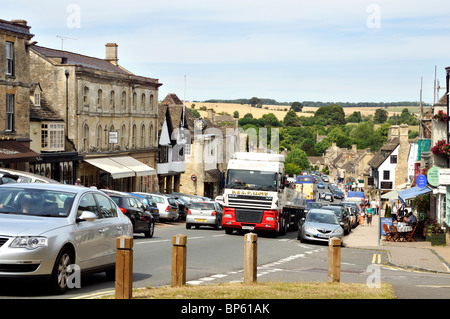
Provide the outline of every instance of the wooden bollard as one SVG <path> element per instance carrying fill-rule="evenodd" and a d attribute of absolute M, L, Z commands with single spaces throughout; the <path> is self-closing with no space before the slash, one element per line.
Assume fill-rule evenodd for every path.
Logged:
<path fill-rule="evenodd" d="M 245 243 L 244 244 L 244 283 L 253 283 L 257 281 L 257 235 L 253 233 L 249 233 L 244 236 Z"/>
<path fill-rule="evenodd" d="M 341 253 L 341 240 L 338 238 L 332 238 L 329 240 L 328 257 L 328 281 L 331 282 L 340 282 L 340 275 Z"/>
<path fill-rule="evenodd" d="M 116 239 L 116 265 L 115 288 L 115 299 L 132 299 L 132 287 L 133 265 L 133 237 L 127 236 L 121 236 Z"/>
<path fill-rule="evenodd" d="M 186 248 L 187 242 L 187 235 L 176 235 L 172 237 L 172 245 L 173 243 L 172 252 L 172 263 L 171 286 L 174 287 L 178 287 L 182 286 L 186 284 L 186 266 L 187 246 Z"/>

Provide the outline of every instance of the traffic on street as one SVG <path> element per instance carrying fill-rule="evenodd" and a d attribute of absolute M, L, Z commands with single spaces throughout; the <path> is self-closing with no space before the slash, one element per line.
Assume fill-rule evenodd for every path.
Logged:
<path fill-rule="evenodd" d="M 340 212 L 329 210 L 330 206 L 343 208 L 342 204 L 347 200 L 335 199 L 331 202 L 319 194 L 330 189 L 331 182 L 327 182 L 325 189 L 314 186 L 317 202 L 310 202 L 305 218 L 300 219 L 298 229 L 274 237 L 270 232 L 258 232 L 258 281 L 307 282 L 326 282 L 328 262 L 328 241 L 302 237 L 302 227 L 310 222 L 307 217 L 311 211 L 316 211 L 329 218 L 329 223 L 336 225 L 333 229 L 341 228 L 340 236 L 344 244 L 341 250 L 341 282 L 370 284 L 374 279 L 391 283 L 394 287 L 396 295 L 400 298 L 415 298 L 414 294 L 423 295 L 427 289 L 428 298 L 439 298 L 439 294 L 433 295 L 433 291 L 426 287 L 434 284 L 442 286 L 444 282 L 450 285 L 450 276 L 443 274 L 419 272 L 391 267 L 385 252 L 363 249 L 349 248 L 345 246 L 346 238 L 358 229 L 358 236 L 364 233 L 364 228 L 358 225 L 348 209 L 348 222 L 339 221 Z M 140 231 L 134 233 L 133 257 L 133 288 L 158 287 L 170 285 L 171 279 L 171 256 L 173 235 L 183 234 L 187 236 L 187 273 L 186 284 L 191 285 L 199 285 L 215 283 L 241 282 L 243 278 L 244 233 L 249 231 L 235 232 L 228 234 L 214 222 L 199 228 L 196 222 L 187 227 L 185 217 L 174 220 L 156 221 L 151 237 Z M 81 274 L 77 286 L 68 288 L 64 294 L 57 294 L 45 288 L 39 281 L 23 280 L 25 278 L 1 278 L 0 298 L 27 298 L 52 299 L 56 298 L 73 299 L 84 299 L 97 298 L 107 295 L 114 295 L 114 281 L 104 273 Z M 195 198 L 194 203 L 206 203 L 211 202 L 204 198 Z M 213 215 L 209 207 L 207 211 L 208 221 Z M 413 282 L 415 287 L 413 295 L 409 288 Z M 189 204 L 185 203 L 188 207 L 186 214 L 188 219 L 190 214 Z M 222 199 L 217 200 L 215 206 L 222 205 Z M 101 190 L 94 190 L 94 194 L 103 194 Z M 179 199 L 184 195 L 179 195 L 170 197 Z M 196 205 L 193 206 L 199 208 L 210 205 Z M 379 272 L 374 278 L 374 269 Z M 201 217 L 201 209 L 196 214 Z"/>

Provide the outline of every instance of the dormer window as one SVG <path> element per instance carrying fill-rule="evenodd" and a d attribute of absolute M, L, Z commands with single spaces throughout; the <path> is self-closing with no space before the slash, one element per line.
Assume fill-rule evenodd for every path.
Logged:
<path fill-rule="evenodd" d="M 40 91 L 39 93 L 37 89 L 36 92 L 34 94 L 34 105 L 37 106 L 41 106 L 41 102 L 40 97 L 41 99 L 40 95 Z"/>

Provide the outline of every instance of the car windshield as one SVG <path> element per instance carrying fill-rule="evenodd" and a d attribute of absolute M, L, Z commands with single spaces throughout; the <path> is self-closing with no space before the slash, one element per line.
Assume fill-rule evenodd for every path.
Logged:
<path fill-rule="evenodd" d="M 243 170 L 229 169 L 227 175 L 227 183 L 224 188 L 235 188 L 257 190 L 266 190 L 268 191 L 277 189 L 277 172 L 269 172 L 254 170 Z"/>
<path fill-rule="evenodd" d="M 312 212 L 308 214 L 306 220 L 308 222 L 318 223 L 331 224 L 338 224 L 338 222 L 335 216 L 331 214 L 317 213 Z"/>
<path fill-rule="evenodd" d="M 69 214 L 75 197 L 74 193 L 51 190 L 19 188 L 0 187 L 0 214 L 27 214 L 36 216 L 55 217 L 67 217 Z"/>
<path fill-rule="evenodd" d="M 213 210 L 215 209 L 214 202 L 195 202 L 191 204 L 191 209 L 202 210 Z"/>
<path fill-rule="evenodd" d="M 326 206 L 321 208 L 328 210 L 329 210 L 334 212 L 337 217 L 340 217 L 342 214 L 342 209 L 343 209 L 342 207 Z"/>

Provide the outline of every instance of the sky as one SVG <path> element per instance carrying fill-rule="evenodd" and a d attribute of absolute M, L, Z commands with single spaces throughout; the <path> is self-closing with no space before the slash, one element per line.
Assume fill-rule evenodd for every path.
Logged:
<path fill-rule="evenodd" d="M 187 101 L 203 101 L 211 99 L 268 98 L 281 102 L 308 101 L 337 102 L 372 102 L 417 101 L 432 103 L 445 92 L 445 68 L 450 66 L 450 0 L 269 0 L 131 0 L 125 1 L 105 0 L 1 0 L 0 20 L 26 19 L 37 45 L 74 52 L 100 58 L 105 58 L 105 43 L 118 43 L 119 64 L 134 74 L 158 79 L 162 85 L 159 92 L 160 101 L 170 92 Z M 435 94 L 435 76 L 442 88 Z"/>

